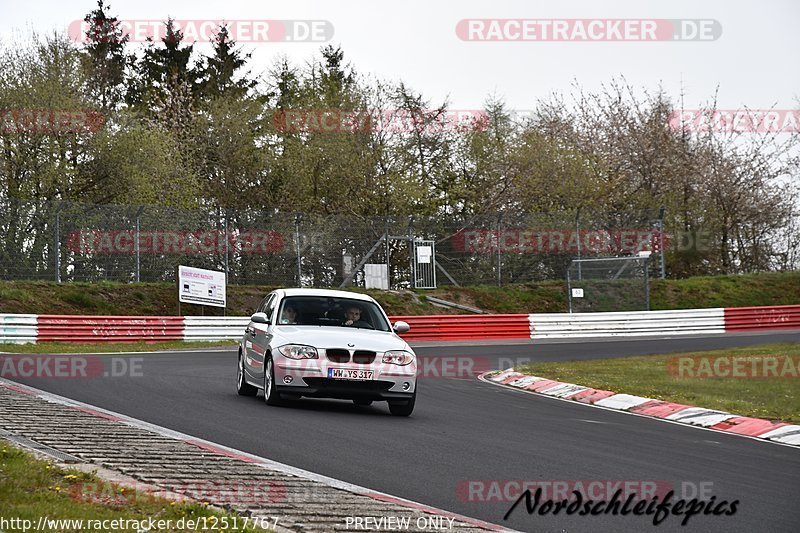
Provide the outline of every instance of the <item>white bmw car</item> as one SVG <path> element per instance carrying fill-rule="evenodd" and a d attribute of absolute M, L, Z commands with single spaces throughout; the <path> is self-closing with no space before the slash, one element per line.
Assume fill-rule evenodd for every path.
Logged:
<path fill-rule="evenodd" d="M 407 323 L 399 321 L 392 325 L 380 305 L 370 296 L 343 291 L 314 289 L 280 289 L 269 294 L 252 316 L 239 346 L 237 381 L 237 390 L 240 395 L 254 396 L 260 388 L 268 405 L 277 405 L 286 400 L 307 397 L 347 399 L 365 407 L 375 401 L 387 401 L 391 415 L 409 416 L 415 407 L 417 363 L 415 353 L 398 334 L 410 330 Z"/>

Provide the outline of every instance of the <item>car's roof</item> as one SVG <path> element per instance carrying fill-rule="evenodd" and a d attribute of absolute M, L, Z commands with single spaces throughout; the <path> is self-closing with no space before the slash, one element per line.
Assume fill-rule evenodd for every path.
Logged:
<path fill-rule="evenodd" d="M 328 289 L 300 288 L 288 288 L 286 289 L 282 289 L 284 296 L 314 296 L 331 297 L 346 298 L 374 302 L 373 298 L 367 295 L 353 292 Z"/>

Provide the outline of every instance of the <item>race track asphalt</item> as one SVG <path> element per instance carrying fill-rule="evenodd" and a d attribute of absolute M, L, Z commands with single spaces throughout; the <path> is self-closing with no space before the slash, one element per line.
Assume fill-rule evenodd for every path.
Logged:
<path fill-rule="evenodd" d="M 87 379 L 18 379 L 29 385 L 317 473 L 523 531 L 680 531 L 787 532 L 800 530 L 800 512 L 797 495 L 800 488 L 800 449 L 660 421 L 519 392 L 480 382 L 472 376 L 450 375 L 434 363 L 429 376 L 421 378 L 416 410 L 411 418 L 391 417 L 383 403 L 360 409 L 348 402 L 304 399 L 287 407 L 268 407 L 258 398 L 239 397 L 234 390 L 236 353 L 234 348 L 216 351 L 121 355 L 129 364 L 140 357 L 141 375 Z M 503 519 L 517 493 L 502 495 L 502 488 L 514 488 L 513 481 L 613 481 L 652 482 L 688 493 L 695 489 L 711 491 L 717 502 L 740 500 L 734 516 L 693 516 L 684 528 L 679 517 L 669 516 L 657 527 L 649 516 L 527 515 L 522 503 L 505 523 Z M 554 360 L 594 358 L 720 348 L 774 342 L 800 342 L 800 332 L 682 338 L 522 343 L 463 343 L 456 346 L 432 346 L 419 342 L 418 356 L 431 359 L 473 358 L 476 367 L 506 365 L 511 360 Z"/>

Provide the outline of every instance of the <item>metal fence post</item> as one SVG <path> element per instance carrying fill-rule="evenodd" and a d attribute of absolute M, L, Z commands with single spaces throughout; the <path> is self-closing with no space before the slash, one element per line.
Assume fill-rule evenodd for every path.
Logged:
<path fill-rule="evenodd" d="M 411 282 L 410 289 L 414 289 L 417 284 L 415 263 L 416 265 L 414 254 L 415 253 L 414 246 L 414 239 L 412 226 L 413 224 L 413 216 L 409 216 L 409 220 L 407 233 L 408 235 L 408 244 L 409 258 L 410 274 Z"/>
<path fill-rule="evenodd" d="M 300 226 L 302 213 L 295 213 L 295 246 L 297 266 L 297 286 L 302 288 L 302 265 L 301 242 Z"/>
<path fill-rule="evenodd" d="M 575 222 L 576 226 L 577 257 L 578 261 L 581 259 L 581 247 L 580 224 L 580 217 L 581 209 L 579 206 L 576 212 L 576 218 Z M 582 275 L 581 264 L 579 261 L 578 265 L 578 281 L 582 280 Z"/>
<path fill-rule="evenodd" d="M 650 309 L 650 305 L 649 282 L 649 258 L 645 258 L 644 279 L 645 290 L 646 310 L 649 311 Z"/>
<path fill-rule="evenodd" d="M 571 281 L 570 270 L 568 266 L 567 272 L 567 276 L 568 308 L 568 312 L 571 313 L 573 312 L 572 305 L 572 292 Z"/>
<path fill-rule="evenodd" d="M 500 213 L 497 220 L 496 245 L 496 280 L 498 286 L 502 286 L 502 277 L 501 254 L 501 243 L 502 221 L 503 215 Z"/>
<path fill-rule="evenodd" d="M 391 288 L 391 281 L 390 258 L 390 254 L 389 231 L 389 220 L 386 216 L 384 222 L 384 239 L 386 259 L 387 273 L 387 284 L 388 288 Z"/>
<path fill-rule="evenodd" d="M 224 268 L 226 279 L 226 283 L 230 282 L 229 281 L 228 260 L 229 247 L 228 226 L 228 210 L 226 207 L 224 210 L 224 237 L 225 247 Z"/>
<path fill-rule="evenodd" d="M 659 214 L 659 248 L 661 279 L 665 279 L 665 260 L 664 237 L 664 220 L 665 208 L 661 207 Z"/>
<path fill-rule="evenodd" d="M 144 206 L 139 206 L 136 213 L 135 234 L 135 239 L 134 243 L 135 247 L 135 280 L 137 283 L 140 282 L 140 217 L 144 209 Z"/>
<path fill-rule="evenodd" d="M 61 283 L 60 266 L 60 211 L 63 203 L 59 202 L 56 209 L 55 229 L 54 242 L 55 264 L 55 280 L 57 283 Z"/>

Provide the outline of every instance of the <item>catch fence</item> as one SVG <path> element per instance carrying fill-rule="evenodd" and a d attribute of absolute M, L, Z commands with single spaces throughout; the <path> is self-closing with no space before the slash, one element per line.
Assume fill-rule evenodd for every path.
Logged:
<path fill-rule="evenodd" d="M 575 258 L 632 257 L 643 251 L 651 252 L 649 263 L 652 277 L 662 277 L 665 240 L 662 212 L 654 211 L 611 213 L 565 212 L 518 216 L 493 214 L 473 217 L 387 217 L 327 216 L 271 210 L 183 209 L 152 206 L 103 205 L 62 202 L 28 202 L 0 199 L 0 280 L 14 280 L 158 282 L 174 281 L 177 264 L 226 271 L 229 284 L 319 287 L 365 286 L 367 265 L 386 264 L 390 288 L 412 288 L 417 277 L 426 285 L 499 285 L 550 280 L 566 280 L 570 262 Z"/>

